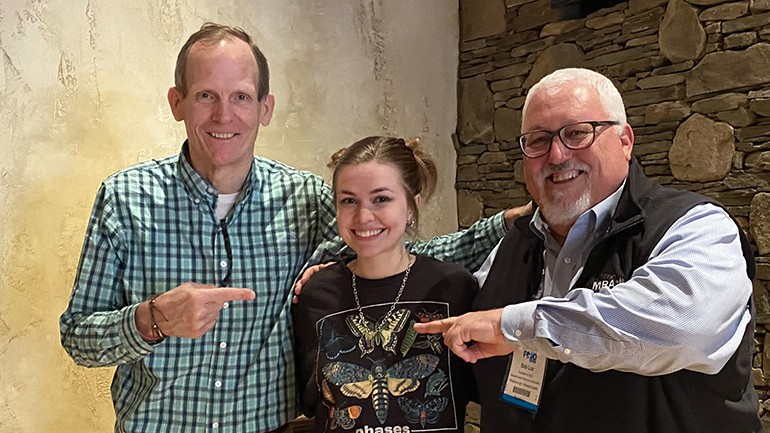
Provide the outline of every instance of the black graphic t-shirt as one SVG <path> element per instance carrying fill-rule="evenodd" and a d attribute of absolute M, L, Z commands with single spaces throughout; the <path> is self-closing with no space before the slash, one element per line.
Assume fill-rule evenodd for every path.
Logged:
<path fill-rule="evenodd" d="M 344 264 L 338 263 L 319 272 L 310 279 L 293 311 L 295 329 L 297 372 L 303 413 L 309 417 L 315 417 L 314 432 L 406 433 L 423 431 L 450 432 L 464 432 L 465 407 L 475 388 L 470 366 L 455 356 L 444 346 L 441 335 L 417 335 L 413 329 L 414 323 L 455 316 L 468 311 L 477 290 L 476 280 L 462 267 L 419 255 L 410 271 L 401 300 L 393 305 L 405 273 L 377 280 L 356 277 L 363 318 L 356 308 L 351 282 L 352 273 Z"/>

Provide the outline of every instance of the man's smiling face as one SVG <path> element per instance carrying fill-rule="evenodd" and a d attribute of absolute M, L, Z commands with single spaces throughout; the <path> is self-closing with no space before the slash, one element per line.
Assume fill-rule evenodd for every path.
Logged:
<path fill-rule="evenodd" d="M 566 234 L 571 226 L 580 215 L 612 194 L 627 176 L 633 141 L 633 134 L 629 125 L 621 126 L 622 131 L 619 135 L 614 127 L 597 127 L 595 142 L 589 147 L 578 151 L 566 148 L 557 136 L 552 140 L 550 152 L 537 158 L 524 157 L 525 178 L 528 190 L 539 207 L 545 220 L 555 229 Z M 565 125 L 579 122 L 612 120 L 603 106 L 599 94 L 596 90 L 576 82 L 567 82 L 551 88 L 544 88 L 532 95 L 523 118 L 522 132 L 541 130 L 554 132 Z"/>
<path fill-rule="evenodd" d="M 211 181 L 219 171 L 247 172 L 251 165 L 256 137 L 260 126 L 268 126 L 273 110 L 273 96 L 269 94 L 261 101 L 257 98 L 258 68 L 254 55 L 248 44 L 238 39 L 226 39 L 218 42 L 202 41 L 191 47 L 186 66 L 187 93 L 183 96 L 175 87 L 169 90 L 169 100 L 175 119 L 184 121 L 188 138 L 191 164 L 204 178 Z"/>

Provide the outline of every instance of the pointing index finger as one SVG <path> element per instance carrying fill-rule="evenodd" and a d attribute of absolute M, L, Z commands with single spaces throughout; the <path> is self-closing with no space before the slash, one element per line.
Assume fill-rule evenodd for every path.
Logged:
<path fill-rule="evenodd" d="M 253 290 L 246 288 L 233 288 L 230 287 L 226 288 L 213 288 L 207 291 L 206 294 L 210 300 L 217 302 L 225 302 L 237 300 L 251 300 L 255 299 L 255 293 Z"/>
<path fill-rule="evenodd" d="M 434 334 L 443 333 L 449 330 L 455 320 L 454 316 L 446 319 L 437 320 L 425 323 L 416 323 L 414 326 L 415 331 L 421 334 Z"/>

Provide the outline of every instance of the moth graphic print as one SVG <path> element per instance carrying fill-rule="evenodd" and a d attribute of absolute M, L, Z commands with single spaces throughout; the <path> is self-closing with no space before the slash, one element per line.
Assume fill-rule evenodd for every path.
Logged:
<path fill-rule="evenodd" d="M 350 335 L 339 332 L 329 320 L 323 320 L 320 325 L 319 334 L 319 341 L 321 349 L 327 358 L 332 360 L 337 358 L 342 354 L 348 353 L 352 351 L 356 348 L 356 340 Z"/>
<path fill-rule="evenodd" d="M 371 353 L 376 346 L 380 346 L 384 349 L 395 354 L 398 341 L 398 334 L 404 327 L 408 320 L 410 313 L 408 309 L 401 309 L 388 314 L 376 323 L 356 314 L 347 317 L 346 322 L 353 334 L 359 338 L 359 345 L 362 357 Z"/>
<path fill-rule="evenodd" d="M 322 383 L 322 395 L 329 405 L 329 428 L 332 430 L 339 428 L 346 430 L 352 429 L 355 425 L 355 420 L 358 419 L 361 413 L 361 405 L 347 405 L 339 407 L 336 406 L 334 397 L 329 387 L 328 382 L 324 380 Z"/>
<path fill-rule="evenodd" d="M 345 396 L 365 399 L 371 396 L 372 405 L 380 424 L 384 424 L 388 414 L 390 395 L 398 397 L 416 390 L 420 384 L 420 380 L 430 375 L 435 369 L 439 361 L 439 357 L 431 354 L 423 354 L 402 360 L 389 368 L 384 365 L 384 360 L 375 360 L 371 369 L 350 363 L 338 361 L 325 365 L 323 369 L 324 378 L 333 384 L 340 386 L 341 391 Z"/>
<path fill-rule="evenodd" d="M 473 278 L 455 271 L 455 266 L 419 256 L 400 299 L 398 293 L 402 275 L 383 280 L 357 279 L 358 303 L 352 293 L 350 270 L 343 264 L 333 265 L 318 274 L 319 280 L 311 279 L 303 299 L 293 314 L 295 326 L 295 354 L 303 414 L 314 419 L 312 433 L 463 433 L 466 402 L 474 391 L 473 377 L 469 365 L 456 358 L 444 345 L 440 335 L 419 335 L 414 330 L 414 325 L 456 315 L 468 310 L 477 291 Z"/>
<path fill-rule="evenodd" d="M 402 397 L 398 399 L 399 407 L 404 411 L 406 418 L 410 423 L 419 423 L 424 428 L 429 424 L 434 424 L 439 420 L 442 413 L 448 405 L 448 398 L 442 397 L 424 401 L 415 400 L 408 397 Z"/>

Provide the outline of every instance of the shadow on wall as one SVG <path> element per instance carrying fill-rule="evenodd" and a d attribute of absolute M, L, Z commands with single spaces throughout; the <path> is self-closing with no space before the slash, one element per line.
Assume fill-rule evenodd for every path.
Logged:
<path fill-rule="evenodd" d="M 600 9 L 610 7 L 626 1 L 627 0 L 551 0 L 551 6 L 552 8 L 561 10 L 563 19 L 575 19 L 584 18 L 588 15 Z"/>

